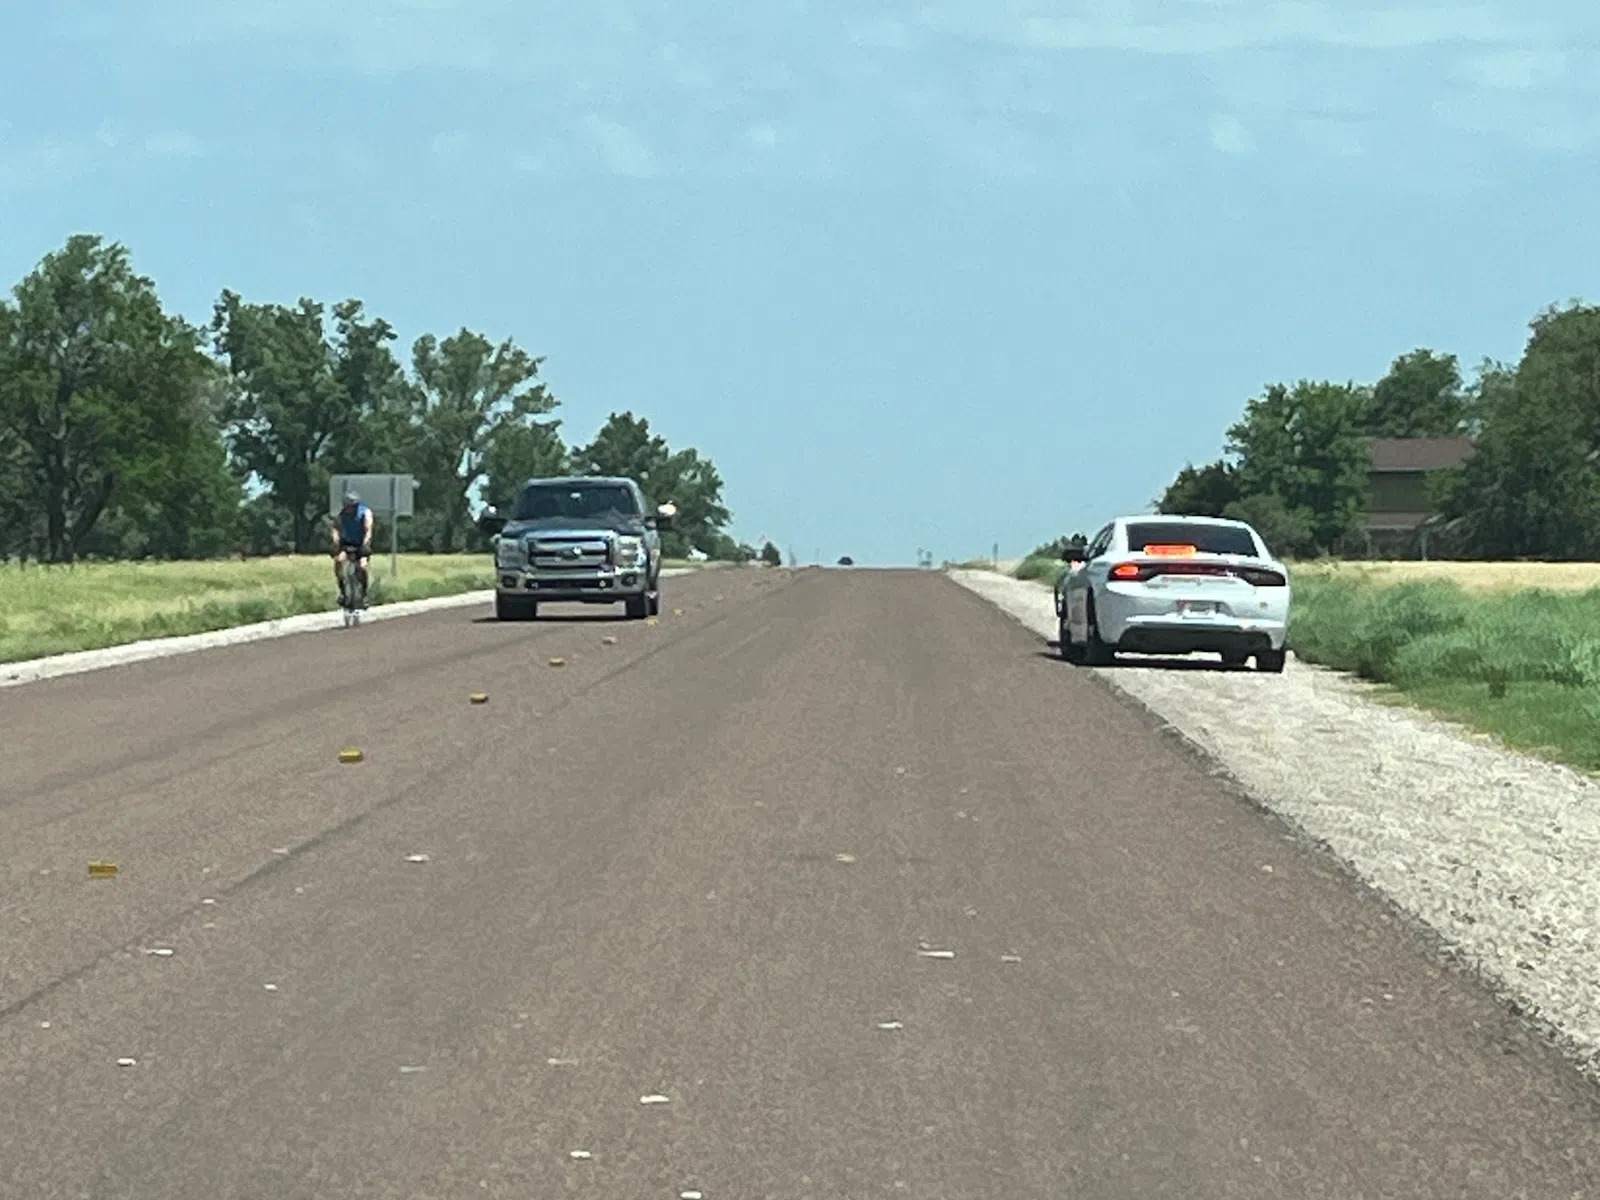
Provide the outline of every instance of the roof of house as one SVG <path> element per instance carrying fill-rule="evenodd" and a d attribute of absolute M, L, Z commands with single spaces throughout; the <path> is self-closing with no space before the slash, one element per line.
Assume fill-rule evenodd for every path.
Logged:
<path fill-rule="evenodd" d="M 1368 438 L 1371 457 L 1371 470 L 1377 472 L 1406 472 L 1429 471 L 1457 467 L 1473 454 L 1475 449 L 1471 440 L 1464 437 L 1440 438 Z"/>

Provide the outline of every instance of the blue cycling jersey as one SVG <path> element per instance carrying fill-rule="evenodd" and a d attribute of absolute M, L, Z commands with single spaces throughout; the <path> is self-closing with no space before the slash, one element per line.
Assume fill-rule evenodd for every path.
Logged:
<path fill-rule="evenodd" d="M 357 547 L 364 543 L 364 518 L 368 510 L 367 506 L 358 503 L 352 512 L 341 511 L 339 515 L 340 536 L 342 544 Z"/>

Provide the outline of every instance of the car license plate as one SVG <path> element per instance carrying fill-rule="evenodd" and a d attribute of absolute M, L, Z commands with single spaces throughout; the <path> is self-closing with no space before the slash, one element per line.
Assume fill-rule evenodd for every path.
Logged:
<path fill-rule="evenodd" d="M 1189 601 L 1177 601 L 1177 610 L 1180 616 L 1190 617 L 1209 616 L 1214 614 L 1216 607 L 1215 602 Z"/>

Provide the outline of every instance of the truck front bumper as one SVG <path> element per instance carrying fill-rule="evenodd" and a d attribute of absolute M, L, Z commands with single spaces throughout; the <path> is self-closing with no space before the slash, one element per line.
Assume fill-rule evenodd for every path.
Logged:
<path fill-rule="evenodd" d="M 630 566 L 622 569 L 604 568 L 594 571 L 564 573 L 538 572 L 525 568 L 497 567 L 497 591 L 502 594 L 523 596 L 554 601 L 572 601 L 592 603 L 609 603 L 646 594 L 649 590 L 648 573 L 645 569 Z"/>

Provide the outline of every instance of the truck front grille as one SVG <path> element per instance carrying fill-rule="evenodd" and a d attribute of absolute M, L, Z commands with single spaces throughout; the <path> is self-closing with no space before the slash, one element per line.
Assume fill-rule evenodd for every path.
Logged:
<path fill-rule="evenodd" d="M 580 574 L 592 574 L 610 562 L 611 549 L 609 540 L 603 536 L 593 535 L 558 536 L 531 538 L 528 549 L 530 565 L 541 575 Z"/>

